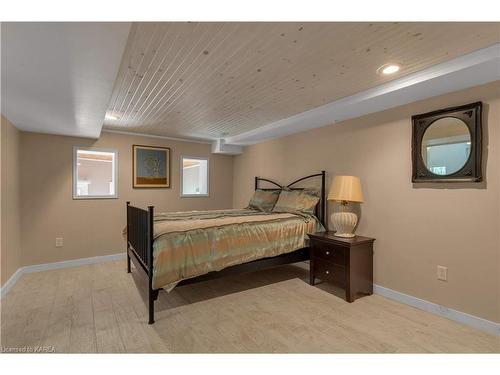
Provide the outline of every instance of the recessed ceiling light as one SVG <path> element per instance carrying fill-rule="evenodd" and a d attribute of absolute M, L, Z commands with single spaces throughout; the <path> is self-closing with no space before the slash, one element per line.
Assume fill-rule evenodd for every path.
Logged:
<path fill-rule="evenodd" d="M 387 75 L 393 74 L 399 71 L 400 69 L 400 65 L 396 64 L 386 64 L 382 66 L 376 71 L 380 74 Z"/>
<path fill-rule="evenodd" d="M 110 120 L 118 120 L 119 118 L 119 117 L 114 115 L 108 114 L 106 114 L 105 117 L 105 119 Z"/>

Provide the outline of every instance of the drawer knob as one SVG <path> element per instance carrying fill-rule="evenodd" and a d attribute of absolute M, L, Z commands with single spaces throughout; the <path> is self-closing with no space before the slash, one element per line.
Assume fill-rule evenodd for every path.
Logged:
<path fill-rule="evenodd" d="M 330 255 L 330 252 L 328 251 L 326 251 L 326 255 Z"/>
<path fill-rule="evenodd" d="M 330 273 L 329 270 L 325 270 L 327 271 L 324 273 L 329 274 Z"/>

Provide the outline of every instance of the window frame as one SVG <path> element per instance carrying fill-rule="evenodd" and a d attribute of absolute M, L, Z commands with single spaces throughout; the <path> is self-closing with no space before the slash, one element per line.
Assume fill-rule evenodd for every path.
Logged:
<path fill-rule="evenodd" d="M 203 198 L 210 197 L 210 157 L 206 156 L 207 157 L 193 156 L 185 155 L 181 155 L 180 160 L 180 198 Z M 183 194 L 183 159 L 189 159 L 202 160 L 207 161 L 207 194 Z"/>
<path fill-rule="evenodd" d="M 72 181 L 73 187 L 72 185 L 73 200 L 103 199 L 118 199 L 118 185 L 119 155 L 118 150 L 114 149 L 104 148 L 87 147 L 81 146 L 73 146 L 73 159 L 72 172 L 73 176 Z M 113 176 L 115 184 L 114 195 L 103 195 L 81 196 L 77 195 L 77 186 L 78 180 L 77 167 L 77 155 L 79 150 L 88 151 L 92 151 L 114 153 L 115 162 L 114 167 Z"/>

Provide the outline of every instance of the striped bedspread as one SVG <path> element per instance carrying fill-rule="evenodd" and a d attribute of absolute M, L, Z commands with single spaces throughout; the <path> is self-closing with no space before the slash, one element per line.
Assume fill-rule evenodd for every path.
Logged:
<path fill-rule="evenodd" d="M 306 246 L 307 233 L 325 230 L 318 219 L 312 215 L 284 213 L 266 213 L 249 209 L 234 209 L 232 210 L 197 211 L 156 214 L 154 221 L 154 263 L 153 288 L 170 290 L 179 282 L 183 280 L 254 260 L 291 252 Z"/>

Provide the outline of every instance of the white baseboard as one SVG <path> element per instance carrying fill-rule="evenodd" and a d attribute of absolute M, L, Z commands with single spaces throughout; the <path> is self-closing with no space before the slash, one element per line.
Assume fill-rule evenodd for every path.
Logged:
<path fill-rule="evenodd" d="M 5 297 L 15 284 L 22 275 L 23 273 L 23 267 L 17 269 L 15 273 L 9 278 L 1 288 L 0 297 L 0 299 Z"/>
<path fill-rule="evenodd" d="M 59 269 L 75 267 L 79 266 L 99 263 L 118 260 L 126 258 L 126 253 L 124 252 L 110 255 L 82 258 L 58 262 L 34 265 L 20 267 L 1 288 L 0 298 L 4 298 L 22 275 L 28 273 L 38 272 Z"/>
<path fill-rule="evenodd" d="M 114 261 L 126 258 L 126 252 L 116 254 L 86 258 L 82 258 L 64 261 L 59 262 L 42 264 L 27 266 L 22 267 L 24 273 L 28 273 L 44 271 L 58 269 L 74 267 L 85 265 L 94 264 L 103 262 Z"/>
<path fill-rule="evenodd" d="M 374 284 L 374 293 L 411 306 L 430 313 L 464 324 L 489 333 L 500 336 L 500 323 L 494 322 L 453 309 L 409 295 L 384 287 Z"/>

